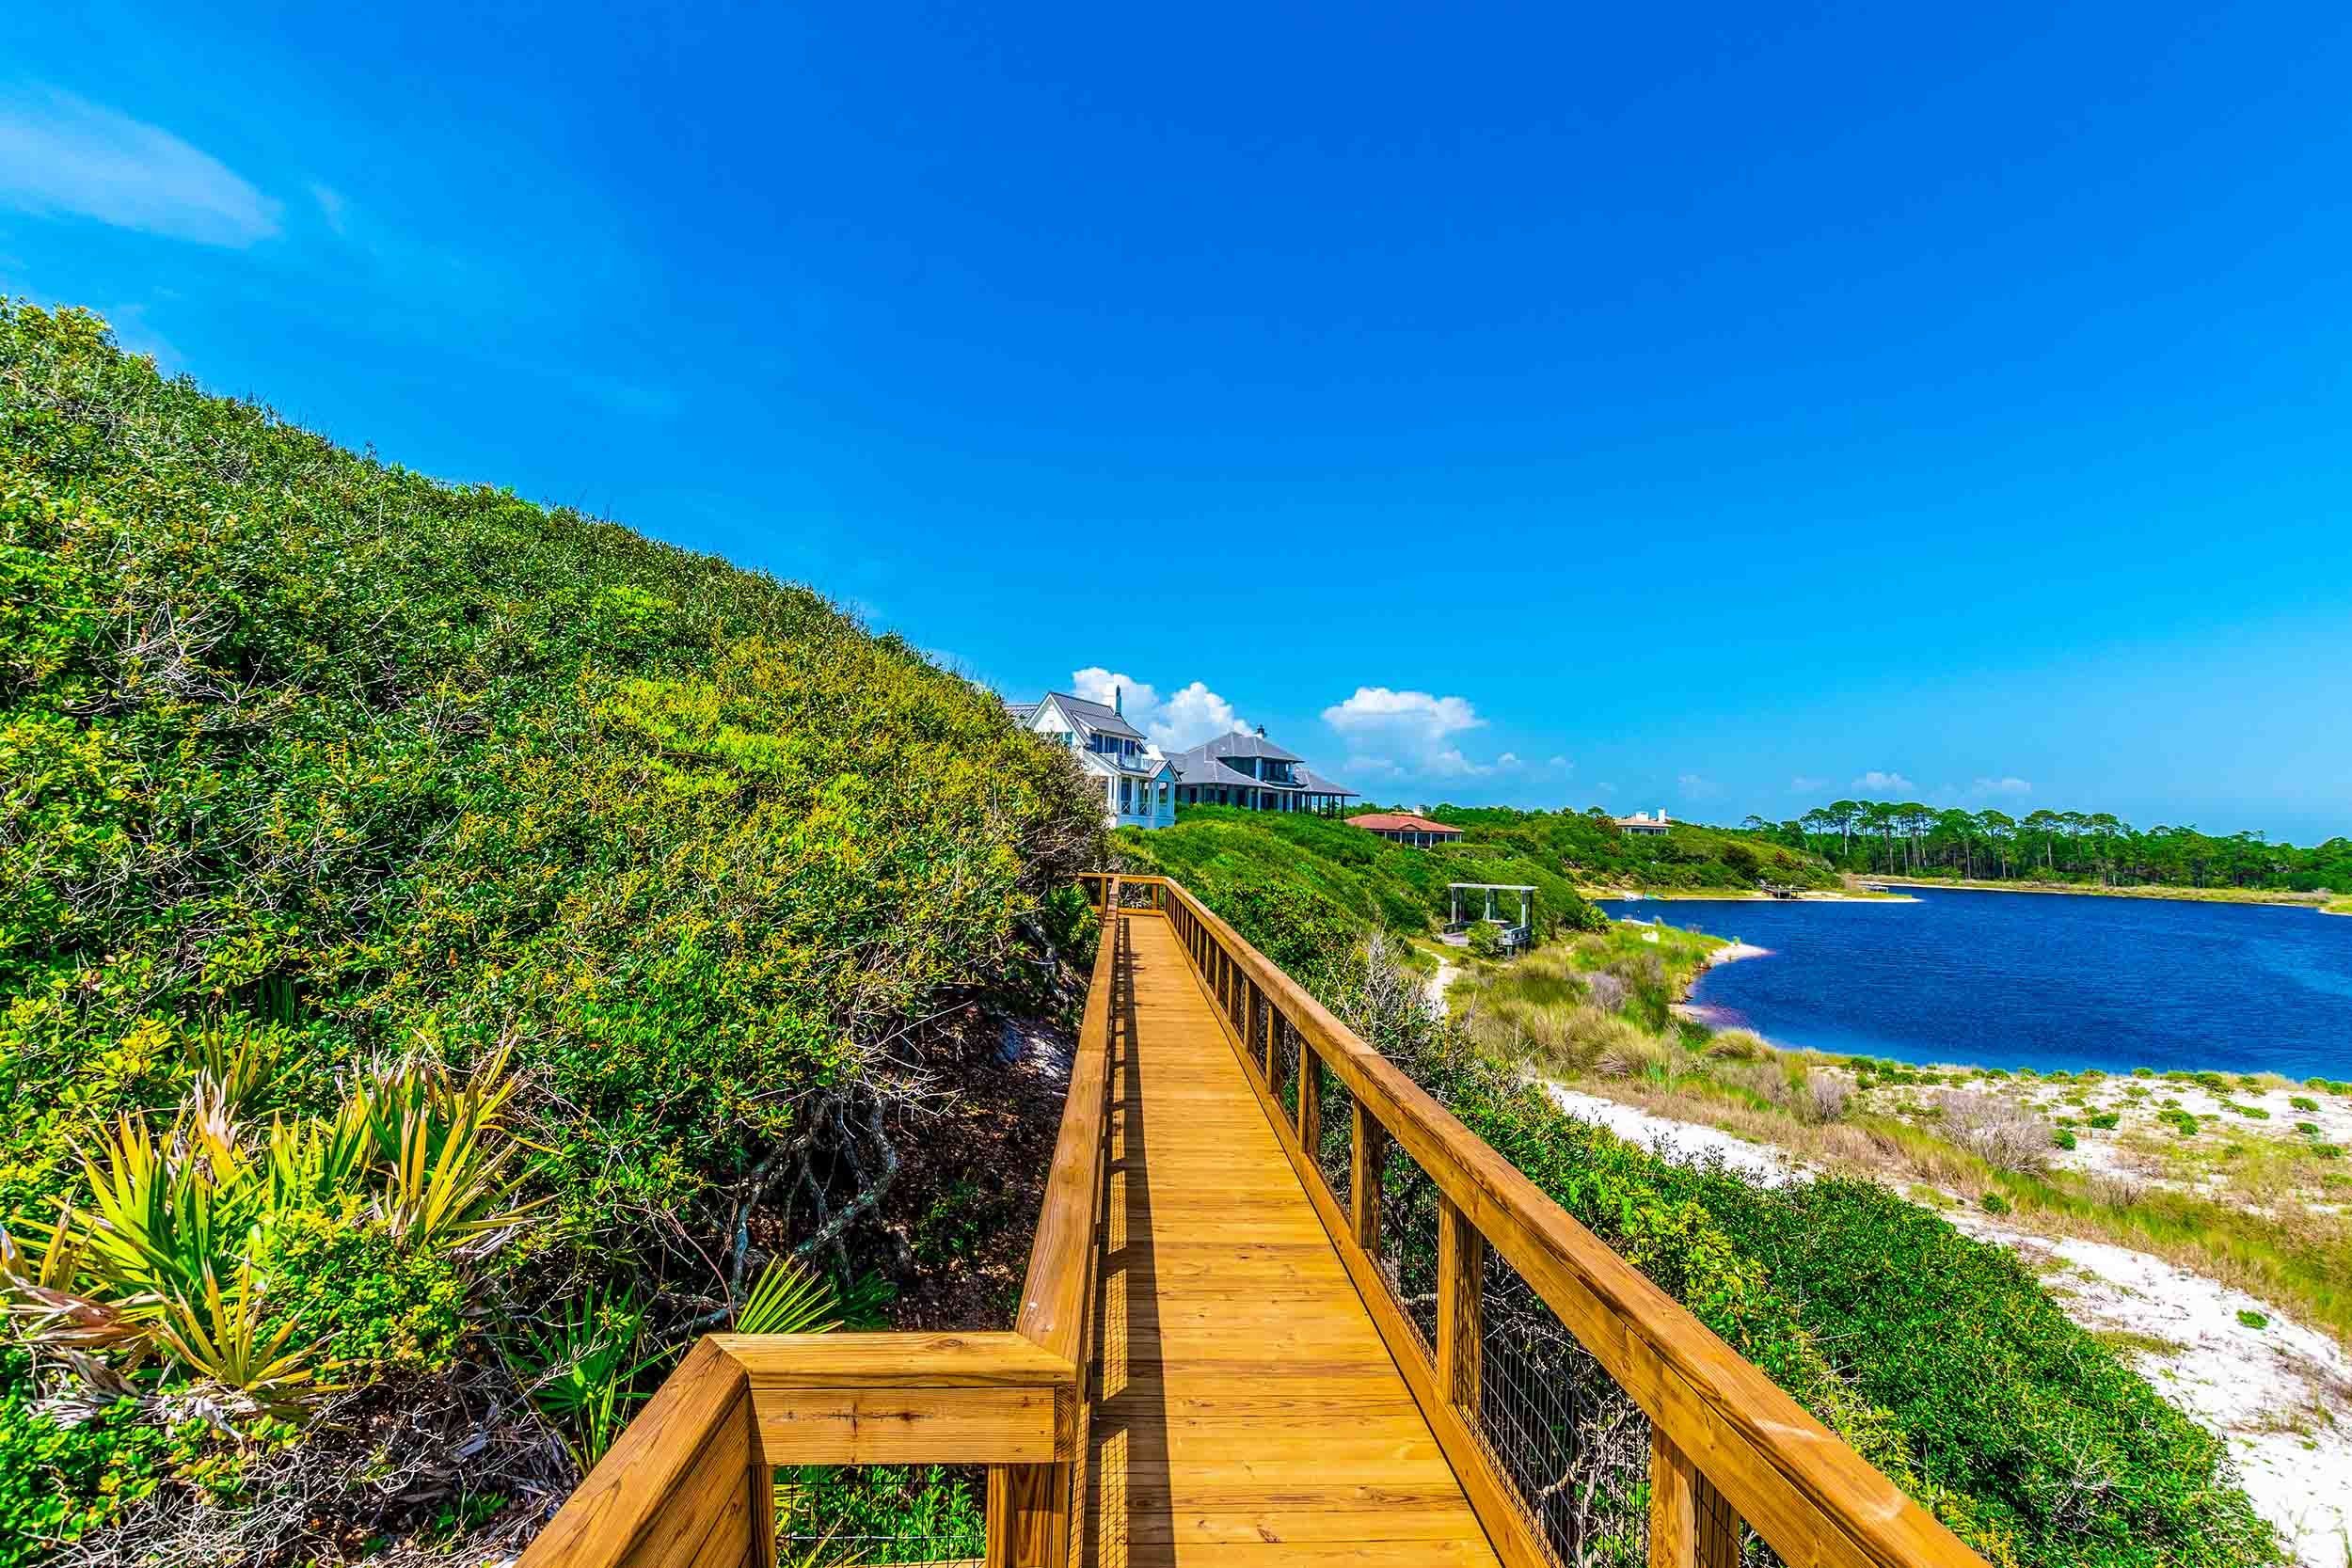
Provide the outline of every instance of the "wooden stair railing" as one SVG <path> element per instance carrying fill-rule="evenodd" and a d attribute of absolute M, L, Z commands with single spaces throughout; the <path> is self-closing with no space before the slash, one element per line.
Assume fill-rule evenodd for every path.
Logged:
<path fill-rule="evenodd" d="M 1491 1249 L 1649 1420 L 1645 1546 L 1652 1568 L 1739 1568 L 1742 1523 L 1785 1564 L 1843 1568 L 1985 1568 L 1970 1548 L 1724 1342 L 1588 1230 L 1173 879 L 1129 876 L 1126 886 L 1169 922 L 1325 1227 L 1496 1549 L 1512 1568 L 1540 1568 L 1601 1553 L 1558 1538 L 1509 1462 L 1507 1434 L 1488 1431 L 1482 1402 L 1482 1293 Z M 1437 1188 L 1435 1331 L 1425 1342 L 1383 1271 L 1385 1174 L 1400 1150 Z M 1348 1095 L 1345 1204 L 1328 1177 L 1322 1072 L 1327 1071 Z"/>
<path fill-rule="evenodd" d="M 699 1340 L 520 1560 L 521 1568 L 754 1568 L 775 1563 L 774 1472 L 779 1465 L 1057 1465 L 1073 1452 L 1077 1402 L 1076 1369 L 1016 1334 L 849 1334 L 708 1337 Z"/>
<path fill-rule="evenodd" d="M 772 1568 L 777 1561 L 774 1474 L 778 1466 L 986 1465 L 988 1568 L 1040 1568 L 1065 1560 L 1083 1424 L 1080 1391 L 1106 1111 L 1110 999 L 1119 927 L 1109 922 L 1098 945 L 1071 1089 L 1049 1178 L 1016 1332 L 957 1334 L 839 1333 L 783 1336 L 709 1335 L 696 1343 L 519 1560 L 519 1568 Z M 1118 905 L 1118 879 L 1098 879 L 1091 903 Z"/>

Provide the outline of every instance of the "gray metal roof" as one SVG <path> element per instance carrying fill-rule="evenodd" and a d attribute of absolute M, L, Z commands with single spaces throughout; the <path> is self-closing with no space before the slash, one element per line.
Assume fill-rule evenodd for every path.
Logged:
<path fill-rule="evenodd" d="M 1302 764 L 1295 772 L 1306 791 L 1311 793 L 1338 795 L 1355 798 L 1358 793 L 1323 777 Z"/>
<path fill-rule="evenodd" d="M 1056 702 L 1071 719 L 1090 728 L 1113 736 L 1142 740 L 1148 737 L 1131 725 L 1113 707 L 1079 698 L 1070 693 L 1051 692 L 1046 699 Z"/>
<path fill-rule="evenodd" d="M 1184 785 L 1232 786 L 1304 794 L 1325 794 L 1352 797 L 1357 793 L 1311 772 L 1297 756 L 1256 736 L 1227 736 L 1201 745 L 1169 758 L 1182 772 Z M 1285 784 L 1253 778 L 1226 764 L 1222 757 L 1252 755 L 1296 763 L 1293 784 Z M 1219 746 L 1219 741 L 1247 742 L 1255 750 L 1235 750 Z"/>
<path fill-rule="evenodd" d="M 1211 757 L 1260 757 L 1278 761 L 1303 762 L 1299 756 L 1267 740 L 1263 734 L 1230 733 L 1213 737 L 1191 751 Z"/>

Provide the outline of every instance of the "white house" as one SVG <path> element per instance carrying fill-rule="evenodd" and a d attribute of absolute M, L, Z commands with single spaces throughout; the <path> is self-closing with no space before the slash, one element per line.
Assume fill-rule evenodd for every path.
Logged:
<path fill-rule="evenodd" d="M 1672 824 L 1665 810 L 1661 808 L 1653 816 L 1638 812 L 1631 816 L 1614 819 L 1622 833 L 1634 836 L 1661 836 L 1667 834 Z"/>
<path fill-rule="evenodd" d="M 1143 735 L 1124 721 L 1121 710 L 1122 694 L 1117 688 L 1110 706 L 1055 691 L 1034 705 L 1009 704 L 1017 723 L 1073 752 L 1089 775 L 1101 780 L 1108 826 L 1152 829 L 1172 826 L 1175 819 L 1174 782 L 1169 763 Z"/>

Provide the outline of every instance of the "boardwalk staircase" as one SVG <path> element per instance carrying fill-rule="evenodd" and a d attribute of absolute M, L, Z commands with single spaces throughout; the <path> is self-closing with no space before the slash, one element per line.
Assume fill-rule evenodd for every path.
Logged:
<path fill-rule="evenodd" d="M 1104 920 L 1066 1107 L 1016 1323 L 1007 1333 L 708 1337 L 695 1346 L 522 1559 L 523 1568 L 733 1568 L 938 1560 L 951 1552 L 855 1522 L 904 1513 L 859 1506 L 860 1477 L 900 1490 L 961 1469 L 984 1473 L 985 1521 L 968 1521 L 958 1550 L 995 1568 L 1152 1568 L 1156 1565 L 1395 1564 L 1700 1568 L 1983 1568 L 1965 1545 L 1531 1183 L 1171 879 L 1097 876 L 1086 884 Z M 834 1523 L 820 1533 L 801 1522 L 820 1495 Z"/>

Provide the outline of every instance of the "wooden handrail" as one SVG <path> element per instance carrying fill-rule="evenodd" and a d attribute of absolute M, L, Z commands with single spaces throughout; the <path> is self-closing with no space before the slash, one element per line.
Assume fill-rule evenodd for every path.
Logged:
<path fill-rule="evenodd" d="M 1076 1439 L 1078 1368 L 1015 1333 L 961 1335 L 873 1333 L 707 1337 L 698 1341 L 521 1558 L 518 1568 L 700 1568 L 774 1561 L 773 1471 L 778 1465 L 1015 1465 L 1050 1469 L 1071 1463 Z"/>
<path fill-rule="evenodd" d="M 1122 926 L 1117 915 L 1121 878 L 1103 876 L 1094 900 L 1104 914 L 1061 1121 L 1045 1187 L 1014 1330 L 1045 1352 L 1083 1370 L 1090 1360 L 1089 1336 L 1107 1141 L 1113 998 Z M 991 1468 L 988 1497 L 990 1568 L 1038 1568 L 1064 1562 L 1077 1502 L 1078 1466 L 1067 1462 Z M 1077 1408 L 1073 1452 L 1084 1452 L 1084 1403 Z"/>
<path fill-rule="evenodd" d="M 1299 1038 L 1302 1089 L 1314 1083 L 1305 1070 L 1318 1057 L 1351 1092 L 1360 1116 L 1416 1161 L 1440 1193 L 1440 1227 L 1456 1223 L 1500 1253 L 1654 1424 L 1668 1495 L 1652 1497 L 1666 1529 L 1653 1537 L 1653 1562 L 1690 1562 L 1673 1552 L 1693 1484 L 1711 1487 L 1788 1562 L 1857 1568 L 1984 1568 L 1972 1550 L 1756 1369 L 1591 1232 L 1172 879 L 1136 876 L 1125 880 L 1165 888 L 1164 907 L 1327 1227 L 1460 1475 L 1468 1468 L 1464 1485 L 1507 1559 L 1512 1522 L 1486 1517 L 1499 1483 L 1447 1392 L 1459 1387 L 1461 1371 L 1426 1366 L 1419 1342 L 1389 1300 L 1360 1238 L 1377 1241 L 1377 1213 L 1366 1216 L 1362 1172 L 1376 1167 L 1378 1139 L 1362 1139 L 1351 1214 L 1340 1211 L 1314 1172 L 1314 1156 L 1273 1090 L 1255 1014 L 1265 1004 Z M 1440 1305 L 1441 1337 L 1451 1351 L 1475 1298 Z M 1464 1233 L 1446 1250 L 1457 1290 L 1475 1291 L 1476 1270 L 1461 1268 Z"/>

